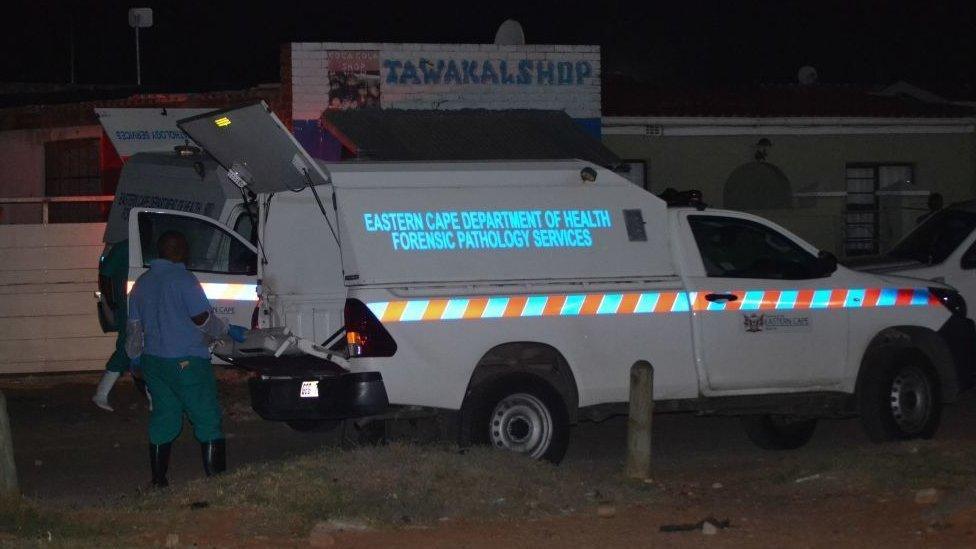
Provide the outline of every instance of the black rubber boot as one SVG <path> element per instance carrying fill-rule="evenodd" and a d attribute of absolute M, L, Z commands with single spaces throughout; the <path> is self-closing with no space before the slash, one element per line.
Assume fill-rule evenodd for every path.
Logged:
<path fill-rule="evenodd" d="M 203 465 L 206 476 L 211 476 L 219 474 L 226 470 L 226 446 L 225 439 L 218 439 L 210 442 L 201 443 Z"/>
<path fill-rule="evenodd" d="M 158 444 L 160 445 L 149 444 L 151 469 L 152 475 L 152 486 L 157 488 L 168 487 L 167 475 L 171 451 L 171 443 Z"/>

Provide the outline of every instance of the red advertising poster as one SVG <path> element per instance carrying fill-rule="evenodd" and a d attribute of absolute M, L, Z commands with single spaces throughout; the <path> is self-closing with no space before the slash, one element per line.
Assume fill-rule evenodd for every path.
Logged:
<path fill-rule="evenodd" d="M 379 52 L 375 50 L 335 50 L 327 52 L 327 63 L 329 79 L 329 99 L 327 110 L 339 110 L 380 107 L 380 85 Z"/>

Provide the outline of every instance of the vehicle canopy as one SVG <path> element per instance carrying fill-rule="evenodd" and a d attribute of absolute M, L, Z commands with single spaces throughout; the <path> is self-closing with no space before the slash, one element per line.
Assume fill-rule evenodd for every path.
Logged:
<path fill-rule="evenodd" d="M 230 201 L 242 201 L 240 190 L 227 178 L 226 171 L 204 154 L 180 155 L 174 152 L 147 152 L 135 154 L 127 160 L 121 172 L 115 197 L 108 218 L 103 238 L 104 243 L 113 244 L 128 238 L 128 217 L 132 208 L 153 208 L 175 210 L 195 213 L 218 219 Z"/>
<path fill-rule="evenodd" d="M 351 285 L 461 282 L 660 277 L 675 274 L 669 250 L 665 203 L 610 171 L 582 161 L 494 162 L 327 164 L 336 197 L 347 283 Z M 584 171 L 595 180 L 584 180 Z"/>
<path fill-rule="evenodd" d="M 333 165 L 313 160 L 264 103 L 182 119 L 178 125 L 229 171 L 231 179 L 267 197 L 266 223 L 262 236 L 269 260 L 263 271 L 268 280 L 296 277 L 296 264 L 306 263 L 310 252 L 326 257 L 336 241 L 345 285 L 396 285 L 455 282 L 647 278 L 676 275 L 670 254 L 665 202 L 610 171 L 580 160 L 520 162 L 349 162 Z M 311 285 L 308 269 L 296 283 Z M 305 218 L 319 210 L 314 226 Z"/>

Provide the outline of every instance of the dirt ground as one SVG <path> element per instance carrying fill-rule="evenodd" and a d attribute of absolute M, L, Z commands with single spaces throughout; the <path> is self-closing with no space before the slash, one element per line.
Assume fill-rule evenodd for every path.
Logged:
<path fill-rule="evenodd" d="M 325 543 L 341 547 L 517 547 L 732 546 L 873 547 L 896 544 L 914 546 L 976 546 L 976 399 L 971 395 L 945 410 L 942 428 L 935 439 L 876 446 L 866 440 L 856 420 L 823 421 L 809 446 L 788 453 L 759 450 L 746 439 L 735 418 L 662 415 L 655 418 L 653 483 L 647 483 L 648 498 L 635 498 L 623 493 L 585 496 L 584 503 L 548 512 L 515 506 L 486 516 L 448 516 L 430 521 L 370 522 L 367 531 L 334 531 L 323 538 Z M 108 414 L 94 407 L 89 400 L 97 375 L 1 379 L 0 386 L 8 400 L 22 492 L 34 503 L 81 517 L 100 506 L 121 507 L 139 502 L 148 479 L 145 436 L 147 409 L 129 382 L 119 384 L 112 396 L 117 412 Z M 171 545 L 222 546 L 308 546 L 308 523 L 299 521 L 293 530 L 262 530 L 254 509 L 214 505 L 207 509 L 187 511 L 158 528 L 141 529 L 123 537 L 125 544 L 165 545 L 169 534 Z M 262 421 L 250 410 L 243 381 L 229 377 L 222 381 L 230 469 L 270 466 L 336 446 L 336 433 L 298 433 L 281 424 Z M 592 472 L 594 479 L 623 468 L 626 421 L 618 417 L 601 423 L 585 423 L 575 428 L 567 459 L 553 474 L 555 479 Z M 176 487 L 201 476 L 199 450 L 187 427 L 175 448 L 170 481 Z M 729 525 L 708 536 L 698 527 L 678 532 L 661 532 L 662 526 L 693 525 L 709 517 Z M 926 503 L 916 502 L 920 490 L 932 488 L 936 495 Z"/>

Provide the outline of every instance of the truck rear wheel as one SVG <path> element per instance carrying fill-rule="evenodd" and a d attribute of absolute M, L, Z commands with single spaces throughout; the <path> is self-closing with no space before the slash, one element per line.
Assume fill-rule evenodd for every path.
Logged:
<path fill-rule="evenodd" d="M 790 450 L 802 447 L 812 438 L 817 424 L 817 419 L 798 419 L 785 416 L 764 414 L 760 415 L 742 416 L 741 421 L 745 431 L 750 440 L 761 448 L 769 450 Z"/>
<path fill-rule="evenodd" d="M 471 391 L 466 398 L 461 411 L 459 441 L 462 447 L 474 444 L 487 445 L 559 464 L 565 454 L 569 436 L 569 422 L 567 409 L 562 397 L 549 384 L 535 376 L 515 373 L 485 383 Z"/>
<path fill-rule="evenodd" d="M 940 424 L 942 403 L 938 377 L 924 356 L 917 352 L 898 351 L 884 354 L 889 359 L 883 363 L 876 361 L 869 365 L 861 384 L 859 402 L 862 425 L 869 438 L 875 442 L 920 438 L 927 439 L 934 435 Z"/>

